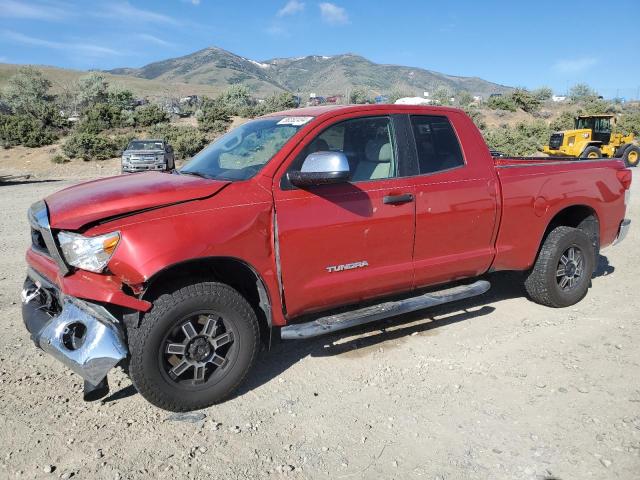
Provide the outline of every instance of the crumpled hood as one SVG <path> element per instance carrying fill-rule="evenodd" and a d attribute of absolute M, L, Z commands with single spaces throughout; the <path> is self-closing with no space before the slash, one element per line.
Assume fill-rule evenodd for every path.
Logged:
<path fill-rule="evenodd" d="M 211 180 L 188 175 L 169 174 L 157 172 L 147 172 L 135 174 L 116 176 L 84 183 L 64 189 L 45 198 L 49 211 L 49 221 L 52 228 L 75 230 L 94 222 L 119 215 L 133 213 L 137 211 L 200 199 L 214 195 L 231 182 Z"/>

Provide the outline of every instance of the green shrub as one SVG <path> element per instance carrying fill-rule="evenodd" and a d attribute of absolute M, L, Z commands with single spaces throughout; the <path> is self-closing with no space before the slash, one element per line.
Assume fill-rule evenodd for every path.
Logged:
<path fill-rule="evenodd" d="M 150 137 L 163 139 L 173 146 L 176 159 L 180 160 L 189 158 L 199 152 L 209 143 L 209 139 L 203 132 L 196 128 L 188 126 L 159 125 L 152 128 L 149 133 Z"/>
<path fill-rule="evenodd" d="M 246 116 L 251 116 L 246 114 L 252 112 L 256 102 L 251 96 L 248 87 L 241 85 L 232 85 L 216 98 L 216 102 L 224 108 L 226 109 L 229 115 Z"/>
<path fill-rule="evenodd" d="M 543 145 L 547 143 L 550 132 L 549 128 L 543 120 L 536 120 L 532 122 L 520 122 L 515 127 L 511 127 L 504 125 L 496 129 L 491 129 L 484 132 L 485 139 L 490 148 L 511 156 L 522 156 L 533 155 L 541 151 Z"/>
<path fill-rule="evenodd" d="M 151 104 L 136 109 L 134 113 L 134 121 L 136 126 L 141 127 L 146 127 L 162 123 L 168 122 L 169 118 L 168 114 L 158 106 Z"/>
<path fill-rule="evenodd" d="M 354 88 L 351 92 L 349 98 L 349 102 L 352 104 L 363 104 L 372 103 L 368 93 L 364 88 Z"/>
<path fill-rule="evenodd" d="M 517 106 L 512 97 L 508 95 L 492 96 L 487 101 L 487 105 L 490 109 L 497 110 L 501 110 L 514 112 L 517 110 Z"/>
<path fill-rule="evenodd" d="M 49 94 L 49 90 L 52 84 L 40 71 L 33 67 L 21 67 L 18 72 L 8 79 L 2 93 L 3 99 L 12 110 L 13 114 L 31 116 L 35 118 L 41 118 L 43 109 L 44 111 L 54 98 Z"/>
<path fill-rule="evenodd" d="M 547 101 L 551 99 L 553 95 L 553 91 L 551 88 L 547 87 L 542 87 L 532 91 L 531 93 L 538 101 L 543 102 Z"/>
<path fill-rule="evenodd" d="M 41 121 L 29 115 L 0 115 L 0 145 L 5 148 L 21 145 L 29 147 L 37 147 L 52 144 L 57 138 L 57 134 L 52 130 L 44 126 Z"/>
<path fill-rule="evenodd" d="M 51 158 L 51 162 L 57 164 L 62 164 L 66 163 L 70 161 L 67 157 L 61 154 L 57 154 L 52 157 Z"/>
<path fill-rule="evenodd" d="M 209 132 L 220 133 L 226 131 L 231 123 L 231 117 L 226 107 L 217 100 L 213 99 L 205 98 L 202 103 L 200 109 L 197 113 L 198 126 L 202 131 Z"/>
<path fill-rule="evenodd" d="M 478 108 L 470 106 L 463 107 L 463 109 L 472 120 L 477 127 L 481 130 L 486 130 L 486 124 L 484 121 L 484 117 Z"/>
<path fill-rule="evenodd" d="M 632 133 L 636 136 L 640 136 L 640 111 L 629 111 L 631 112 L 626 112 L 621 115 L 617 123 L 614 127 L 614 132 L 617 133 L 627 134 Z"/>
<path fill-rule="evenodd" d="M 541 101 L 533 95 L 527 90 L 523 88 L 515 88 L 509 95 L 517 107 L 529 113 L 536 112 L 541 105 Z"/>
<path fill-rule="evenodd" d="M 274 94 L 268 97 L 256 107 L 256 115 L 264 115 L 270 113 L 297 108 L 298 103 L 294 95 L 289 92 L 283 92 Z"/>
<path fill-rule="evenodd" d="M 555 119 L 550 123 L 550 131 L 561 131 L 566 130 L 573 129 L 575 124 L 574 119 L 575 114 L 569 111 L 564 111 Z"/>
<path fill-rule="evenodd" d="M 465 91 L 461 91 L 457 96 L 457 102 L 459 106 L 463 107 L 467 107 L 471 104 L 473 103 L 474 99 L 472 95 L 469 92 Z"/>
<path fill-rule="evenodd" d="M 106 130 L 119 127 L 123 125 L 121 110 L 118 106 L 105 103 L 97 103 L 90 106 L 85 112 L 77 127 L 78 131 L 88 133 L 97 134 Z"/>
<path fill-rule="evenodd" d="M 62 147 L 63 152 L 70 158 L 81 158 L 86 161 L 93 160 L 104 160 L 116 157 L 120 152 L 120 146 L 112 139 L 107 136 L 81 132 L 78 132 L 68 137 Z"/>

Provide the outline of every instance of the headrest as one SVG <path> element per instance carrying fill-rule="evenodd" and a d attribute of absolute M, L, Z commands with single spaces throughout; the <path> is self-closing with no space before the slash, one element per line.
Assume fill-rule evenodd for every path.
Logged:
<path fill-rule="evenodd" d="M 382 140 L 369 140 L 366 145 L 365 150 L 365 154 L 367 161 L 379 163 L 387 163 L 391 162 L 392 158 L 392 151 L 391 144 Z"/>

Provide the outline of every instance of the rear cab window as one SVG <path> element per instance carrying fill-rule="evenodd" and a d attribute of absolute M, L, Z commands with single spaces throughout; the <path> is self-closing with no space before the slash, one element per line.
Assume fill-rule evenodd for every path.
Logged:
<path fill-rule="evenodd" d="M 444 116 L 426 115 L 410 115 L 410 121 L 415 141 L 419 175 L 441 172 L 465 166 L 465 162 L 458 138 L 448 118 Z"/>

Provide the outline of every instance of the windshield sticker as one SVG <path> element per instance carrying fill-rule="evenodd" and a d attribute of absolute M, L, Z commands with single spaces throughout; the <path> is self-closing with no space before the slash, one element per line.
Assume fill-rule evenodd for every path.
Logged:
<path fill-rule="evenodd" d="M 305 124 L 312 120 L 315 117 L 292 116 L 294 117 L 286 117 L 277 122 L 279 126 L 280 125 L 285 125 L 300 126 Z"/>

